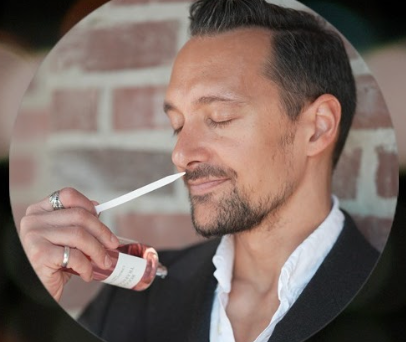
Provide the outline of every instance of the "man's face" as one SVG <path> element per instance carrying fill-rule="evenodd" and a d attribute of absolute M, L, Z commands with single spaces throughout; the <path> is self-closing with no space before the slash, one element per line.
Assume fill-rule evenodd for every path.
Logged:
<path fill-rule="evenodd" d="M 276 212 L 286 204 L 298 185 L 305 159 L 296 138 L 296 127 L 283 111 L 278 88 L 262 74 L 269 55 L 269 33 L 260 29 L 245 29 L 209 37 L 192 38 L 181 50 L 175 62 L 165 100 L 165 109 L 178 139 L 171 158 L 179 171 L 186 171 L 185 181 L 189 191 L 193 222 L 197 231 L 204 236 L 215 236 L 248 230 L 275 216 Z"/>

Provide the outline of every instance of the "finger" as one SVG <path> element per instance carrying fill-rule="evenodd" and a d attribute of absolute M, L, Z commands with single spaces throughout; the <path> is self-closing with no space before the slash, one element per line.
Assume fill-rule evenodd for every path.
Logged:
<path fill-rule="evenodd" d="M 55 230 L 48 231 L 44 236 L 49 242 L 55 245 L 65 245 L 80 251 L 95 263 L 99 268 L 106 269 L 112 265 L 112 261 L 105 248 L 96 238 L 81 227 L 72 226 L 59 229 L 55 235 Z"/>
<path fill-rule="evenodd" d="M 76 189 L 69 187 L 59 190 L 59 199 L 65 209 L 69 208 L 78 207 L 82 208 L 97 216 L 95 206 L 92 201 Z M 48 212 L 55 210 L 52 205 L 50 201 L 50 196 L 48 196 L 41 201 L 32 205 L 27 208 L 26 215 L 47 211 Z"/>
<path fill-rule="evenodd" d="M 111 264 L 111 260 L 107 254 L 106 247 L 109 248 L 108 245 L 112 245 L 111 240 L 104 244 L 92 234 L 90 233 L 88 229 L 78 225 L 70 225 L 60 226 L 52 225 L 38 225 L 37 223 L 32 223 L 30 229 L 25 230 L 22 226 L 21 240 L 27 255 L 46 253 L 47 249 L 39 250 L 38 252 L 38 246 L 43 244 L 45 240 L 50 245 L 56 245 L 67 246 L 78 249 L 81 251 L 97 264 L 96 265 L 103 269 L 108 268 Z M 26 221 L 30 219 L 34 221 L 35 217 L 32 216 L 25 219 Z M 108 232 L 108 227 L 104 227 Z M 113 248 L 117 247 L 115 244 Z"/>
<path fill-rule="evenodd" d="M 119 243 L 117 238 L 105 224 L 92 214 L 82 208 L 70 208 L 72 209 L 67 209 L 50 212 L 43 212 L 39 214 L 24 216 L 20 223 L 20 235 L 24 237 L 28 233 L 32 231 L 40 236 L 42 233 L 47 234 L 47 238 L 54 242 L 58 239 L 57 237 L 60 233 L 61 228 L 66 227 L 76 227 L 85 230 L 82 232 L 71 231 L 73 235 L 77 234 L 76 239 L 84 238 L 85 231 L 97 239 L 101 244 L 108 248 L 114 249 L 118 247 Z M 61 235 L 57 244 L 60 243 L 63 245 L 65 241 L 61 240 L 60 239 L 69 238 L 69 241 L 76 237 Z M 51 239 L 51 234 L 57 236 Z"/>
<path fill-rule="evenodd" d="M 86 260 L 91 259 L 96 265 L 102 269 L 106 269 L 111 266 L 112 261 L 108 254 L 106 249 L 95 237 L 91 235 L 84 229 L 80 227 L 65 227 L 56 229 L 43 229 L 40 231 L 32 230 L 24 236 L 24 249 L 28 258 L 33 264 L 38 265 L 45 264 L 55 270 L 61 268 L 63 257 L 63 251 L 56 254 L 55 249 L 60 250 L 62 246 L 66 246 L 71 247 L 71 251 L 76 249 L 87 256 Z M 71 256 L 69 256 L 68 266 L 72 266 Z M 49 255 L 49 260 L 47 259 Z"/>
<path fill-rule="evenodd" d="M 34 270 L 43 282 L 50 283 L 64 272 L 61 266 L 64 254 L 64 247 L 43 243 L 41 245 L 41 249 L 46 251 L 46 253 L 36 253 L 32 255 L 31 261 L 34 267 Z M 82 277 L 82 279 L 88 282 L 93 279 L 93 268 L 91 263 L 85 255 L 78 250 L 71 248 L 69 254 L 69 258 L 67 267 Z"/>
<path fill-rule="evenodd" d="M 70 268 L 71 269 L 85 281 L 88 282 L 92 280 L 93 278 L 93 267 L 91 263 L 87 257 L 80 251 L 76 249 L 72 248 L 70 250 L 70 255 L 68 263 L 66 268 Z"/>

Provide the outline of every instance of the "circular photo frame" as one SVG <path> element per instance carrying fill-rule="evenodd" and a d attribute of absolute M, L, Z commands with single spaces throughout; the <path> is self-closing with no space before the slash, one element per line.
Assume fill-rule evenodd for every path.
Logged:
<path fill-rule="evenodd" d="M 84 18 L 68 31 L 42 62 L 22 102 L 14 130 L 10 153 L 10 194 L 14 218 L 18 229 L 28 206 L 43 199 L 57 189 L 72 187 L 100 203 L 119 196 L 177 171 L 170 157 L 178 139 L 173 136 L 173 127 L 162 109 L 175 59 L 189 38 L 189 7 L 191 3 L 187 1 L 155 3 L 132 0 L 118 0 L 108 2 Z M 398 191 L 398 164 L 396 140 L 389 112 L 377 83 L 367 65 L 348 40 L 337 31 L 344 41 L 356 83 L 357 102 L 356 111 L 344 149 L 333 174 L 332 191 L 340 201 L 340 205 L 353 219 L 360 233 L 378 254 L 384 250 L 395 214 Z M 188 194 L 182 182 L 175 182 L 150 194 L 102 214 L 99 219 L 116 234 L 145 243 L 165 253 L 194 246 L 206 240 L 196 233 L 191 220 Z M 77 276 L 66 285 L 59 303 L 66 312 L 86 326 L 93 318 L 80 319 L 85 310 L 105 310 L 94 320 L 110 326 L 104 331 L 97 323 L 89 330 L 107 341 L 113 341 L 114 324 L 121 321 L 116 312 L 130 317 L 124 323 L 140 314 L 130 314 L 134 292 L 113 289 L 99 282 L 85 282 Z M 308 338 L 326 325 L 348 305 L 367 280 L 379 257 L 377 257 L 367 273 L 333 311 L 307 325 L 303 317 L 303 328 L 294 332 L 301 338 Z M 317 301 L 318 282 L 307 288 L 297 301 L 300 310 L 289 310 L 275 330 L 275 336 L 290 336 L 286 324 L 309 314 L 304 294 Z M 318 14 L 297 1 L 267 1 L 282 6 Z M 162 284 L 150 290 L 160 303 L 171 295 Z M 172 299 L 164 303 L 156 319 L 163 319 L 172 315 L 171 322 L 178 317 L 169 310 Z M 114 293 L 122 305 L 109 312 L 108 306 L 117 304 L 106 299 Z M 166 325 L 150 326 L 156 336 Z M 184 274 L 190 272 L 184 263 Z M 198 314 L 195 323 L 204 318 Z M 192 328 L 199 333 L 200 326 Z"/>

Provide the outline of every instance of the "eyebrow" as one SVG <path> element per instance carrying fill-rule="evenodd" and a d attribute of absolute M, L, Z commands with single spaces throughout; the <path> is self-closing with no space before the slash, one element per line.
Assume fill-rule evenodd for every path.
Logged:
<path fill-rule="evenodd" d="M 192 103 L 197 104 L 203 104 L 205 105 L 210 104 L 214 102 L 226 102 L 235 103 L 239 104 L 245 102 L 234 98 L 225 97 L 217 96 L 204 96 L 199 98 Z M 166 114 L 167 112 L 172 110 L 176 110 L 176 107 L 168 101 L 164 101 L 163 109 Z"/>

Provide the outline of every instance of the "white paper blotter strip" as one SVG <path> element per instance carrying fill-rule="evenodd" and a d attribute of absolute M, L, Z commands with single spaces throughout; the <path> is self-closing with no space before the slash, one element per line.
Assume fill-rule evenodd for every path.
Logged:
<path fill-rule="evenodd" d="M 172 175 L 168 176 L 147 185 L 126 194 L 104 203 L 94 206 L 98 215 L 101 212 L 127 202 L 143 195 L 166 185 L 174 181 L 183 176 L 186 172 L 182 172 Z"/>

